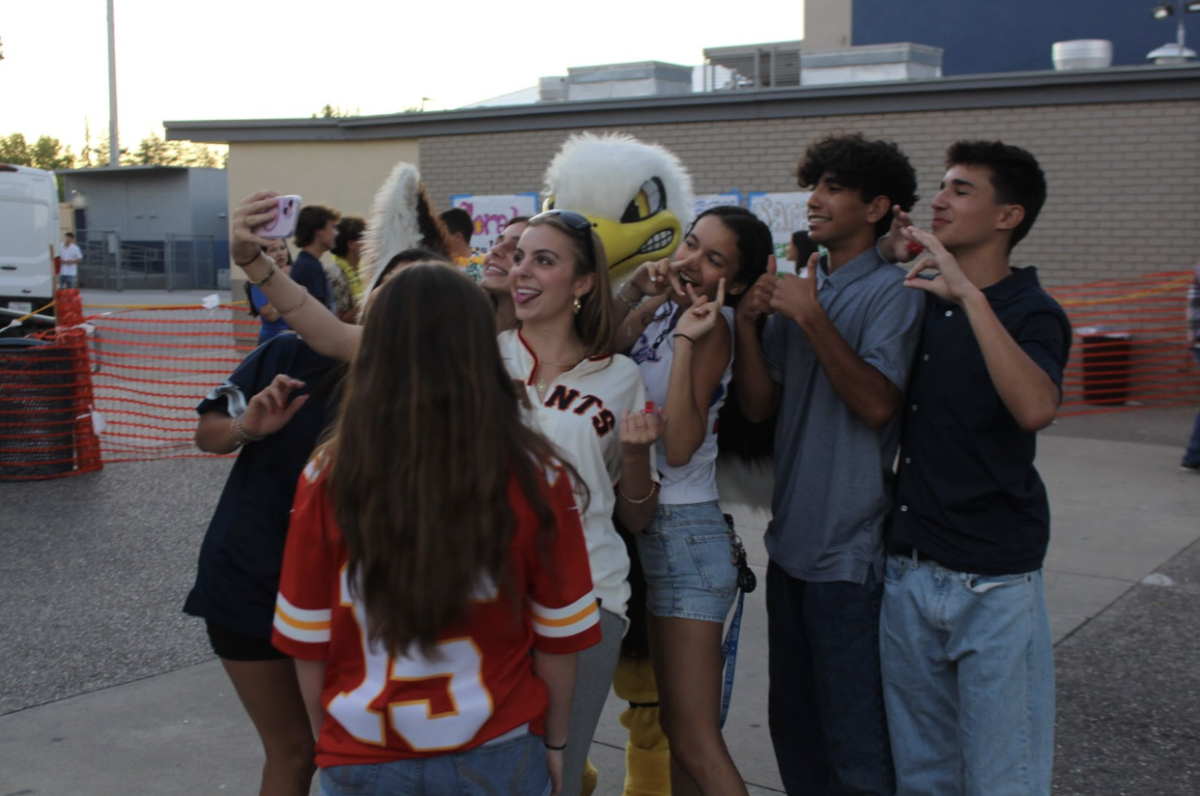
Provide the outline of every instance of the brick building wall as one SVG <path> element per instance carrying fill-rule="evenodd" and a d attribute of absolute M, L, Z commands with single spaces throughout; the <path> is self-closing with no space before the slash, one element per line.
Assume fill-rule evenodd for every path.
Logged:
<path fill-rule="evenodd" d="M 736 189 L 744 192 L 796 190 L 791 172 L 807 141 L 828 132 L 858 130 L 869 136 L 894 139 L 910 157 L 918 173 L 921 197 L 913 216 L 923 226 L 930 218 L 929 202 L 942 176 L 945 146 L 960 138 L 1000 139 L 1027 148 L 1037 156 L 1048 176 L 1050 198 L 1031 235 L 1014 252 L 1014 264 L 1036 264 L 1046 285 L 1072 284 L 1139 273 L 1189 269 L 1200 256 L 1200 120 L 1200 100 L 1159 101 L 888 113 L 588 128 L 595 132 L 617 129 L 671 148 L 691 170 L 697 194 Z M 427 135 L 420 140 L 420 169 L 437 206 L 446 207 L 450 195 L 460 193 L 493 194 L 541 189 L 543 170 L 570 131 L 538 130 L 464 135 Z"/>

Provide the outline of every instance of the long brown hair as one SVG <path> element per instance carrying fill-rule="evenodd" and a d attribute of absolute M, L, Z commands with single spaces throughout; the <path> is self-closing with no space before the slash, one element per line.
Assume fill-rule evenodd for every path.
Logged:
<path fill-rule="evenodd" d="M 367 607 L 369 636 L 397 655 L 414 645 L 431 655 L 440 633 L 462 622 L 479 587 L 492 581 L 517 609 L 520 598 L 513 588 L 510 547 L 517 524 L 507 494 L 513 476 L 538 518 L 538 546 L 544 555 L 556 529 L 546 484 L 546 467 L 563 467 L 579 485 L 573 471 L 555 458 L 551 443 L 521 421 L 516 390 L 501 360 L 486 297 L 468 277 L 442 264 L 418 263 L 403 270 L 381 287 L 365 323 L 361 344 L 352 362 L 334 436 L 326 446 L 333 453 L 328 485 L 335 514 L 348 549 L 351 590 Z"/>
<path fill-rule="evenodd" d="M 528 221 L 527 228 L 545 225 L 561 232 L 571 240 L 575 264 L 575 277 L 581 277 L 591 273 L 595 275 L 593 289 L 580 298 L 581 308 L 574 318 L 575 330 L 584 346 L 586 357 L 598 357 L 612 355 L 615 342 L 615 325 L 613 321 L 609 268 L 602 241 L 591 229 L 581 230 L 574 228 L 553 211 L 537 215 Z"/>

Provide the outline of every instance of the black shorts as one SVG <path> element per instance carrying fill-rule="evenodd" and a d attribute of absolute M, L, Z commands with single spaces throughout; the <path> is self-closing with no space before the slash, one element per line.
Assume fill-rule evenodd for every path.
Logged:
<path fill-rule="evenodd" d="M 241 633 L 206 620 L 206 627 L 212 649 L 217 656 L 225 660 L 247 662 L 288 659 L 289 657 L 273 647 L 270 640 Z"/>

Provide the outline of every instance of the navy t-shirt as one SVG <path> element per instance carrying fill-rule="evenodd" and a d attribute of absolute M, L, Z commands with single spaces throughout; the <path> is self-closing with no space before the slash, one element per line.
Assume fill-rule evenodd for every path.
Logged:
<path fill-rule="evenodd" d="M 307 251 L 301 250 L 293 262 L 290 278 L 294 281 L 307 289 L 310 295 L 334 312 L 334 302 L 332 290 L 328 278 L 320 261 Z"/>
<path fill-rule="evenodd" d="M 208 395 L 197 407 L 197 412 L 222 411 L 234 416 L 280 373 L 306 382 L 299 395 L 311 393 L 312 397 L 280 431 L 242 448 L 234 464 L 201 546 L 196 581 L 185 603 L 184 611 L 240 633 L 269 639 L 289 519 L 297 483 L 322 431 L 335 414 L 332 397 L 338 370 L 335 362 L 314 352 L 294 333 L 286 332 L 267 341 L 248 356 L 223 385 Z"/>
<path fill-rule="evenodd" d="M 897 490 L 887 539 L 890 550 L 904 552 L 913 549 L 952 570 L 989 575 L 1019 574 L 1040 569 L 1048 546 L 1050 521 L 1046 489 L 1034 466 L 1036 434 L 1022 430 L 1001 399 L 988 372 L 983 355 L 964 310 L 931 294 L 926 306 L 921 339 L 905 405 Z M 1071 340 L 1071 328 L 1065 312 L 1038 284 L 1035 268 L 1014 269 L 1010 276 L 982 291 L 999 320 L 1019 346 L 1061 388 Z"/>

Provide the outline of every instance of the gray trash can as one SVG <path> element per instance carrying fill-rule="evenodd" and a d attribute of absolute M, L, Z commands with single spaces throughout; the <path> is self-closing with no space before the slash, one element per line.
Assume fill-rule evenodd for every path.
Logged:
<path fill-rule="evenodd" d="M 1083 379 L 1083 398 L 1086 403 L 1100 405 L 1123 405 L 1130 399 L 1132 337 L 1131 333 L 1110 327 L 1096 326 L 1076 329 L 1084 347 L 1081 356 Z"/>

